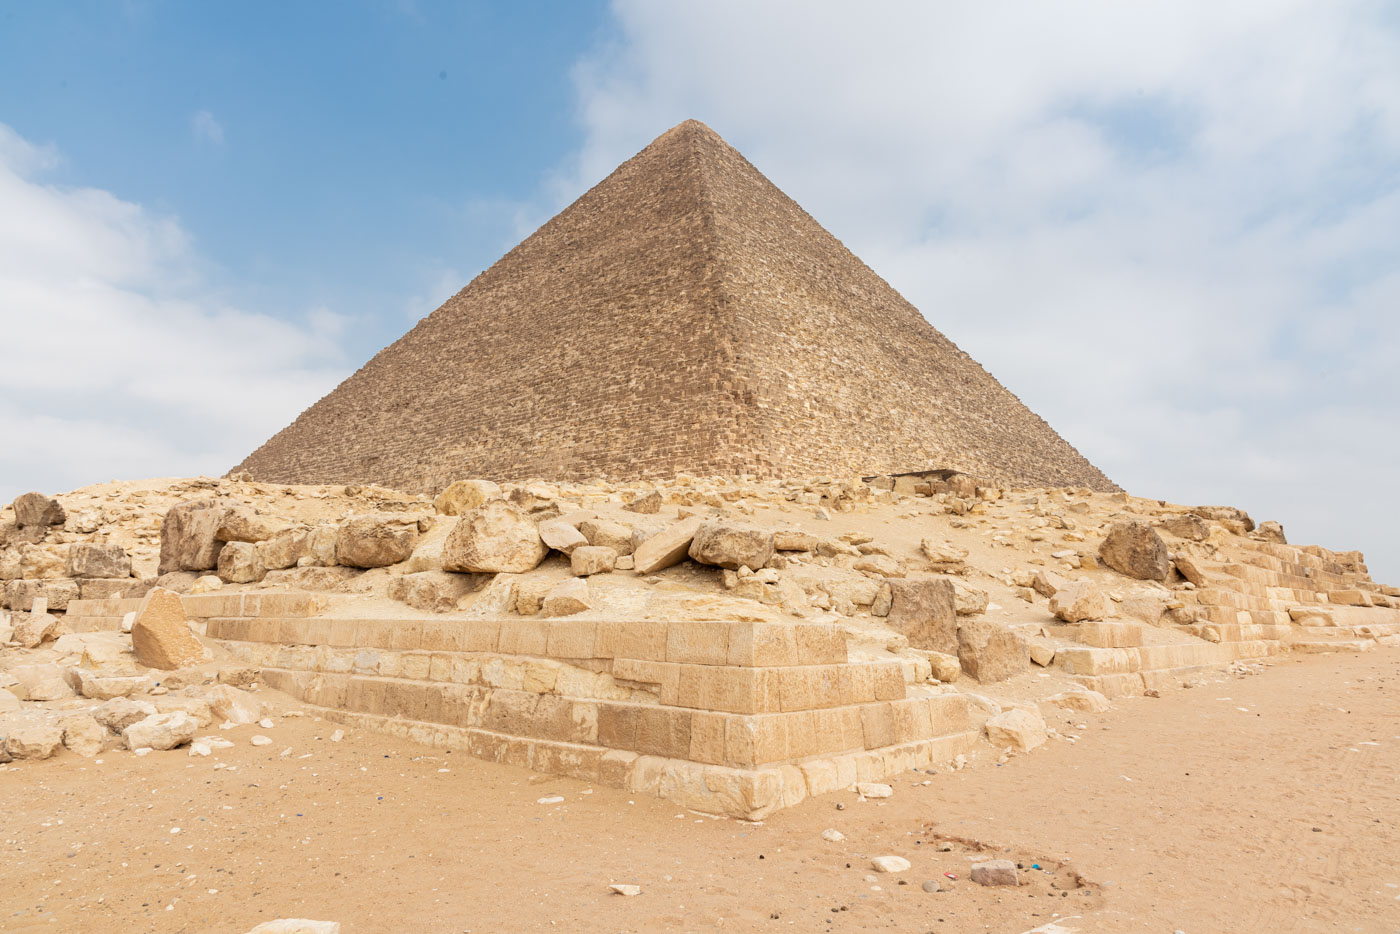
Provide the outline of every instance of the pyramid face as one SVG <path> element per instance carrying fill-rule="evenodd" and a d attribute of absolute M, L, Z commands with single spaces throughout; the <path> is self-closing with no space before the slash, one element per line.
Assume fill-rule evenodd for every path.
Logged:
<path fill-rule="evenodd" d="M 459 478 L 635 479 L 676 475 L 845 476 L 950 468 L 1013 486 L 1117 487 L 708 127 L 689 120 L 668 131 L 515 248 L 238 465 L 259 480 L 289 483 L 373 483 L 432 492 Z"/>

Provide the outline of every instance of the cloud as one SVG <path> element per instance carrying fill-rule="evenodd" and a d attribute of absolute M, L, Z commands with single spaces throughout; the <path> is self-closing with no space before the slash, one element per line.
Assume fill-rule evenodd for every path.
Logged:
<path fill-rule="evenodd" d="M 223 126 L 218 122 L 210 111 L 201 108 L 191 117 L 191 127 L 196 140 L 208 142 L 221 147 L 225 140 L 225 132 Z"/>
<path fill-rule="evenodd" d="M 731 0 L 679 5 L 614 0 L 614 37 L 574 69 L 584 141 L 558 188 L 578 193 L 669 125 L 691 116 L 708 122 L 1105 471 L 1133 492 L 1184 502 L 1228 501 L 1284 523 L 1294 540 L 1367 551 L 1376 574 L 1400 583 L 1400 500 L 1390 487 L 1400 449 L 1400 314 L 1400 23 L 1384 2 L 1170 0 L 1129 4 L 1006 2 L 971 5 L 879 2 L 856 8 L 831 0 L 792 5 Z"/>
<path fill-rule="evenodd" d="M 0 125 L 0 268 L 0 318 L 6 343 L 0 378 L 0 501 L 31 488 L 54 492 L 109 479 L 223 473 L 346 375 L 340 348 L 344 320 L 327 308 L 309 308 L 298 323 L 234 307 L 221 300 L 201 272 L 207 266 L 176 219 L 159 216 L 102 190 L 44 185 L 39 176 L 57 157 Z"/>

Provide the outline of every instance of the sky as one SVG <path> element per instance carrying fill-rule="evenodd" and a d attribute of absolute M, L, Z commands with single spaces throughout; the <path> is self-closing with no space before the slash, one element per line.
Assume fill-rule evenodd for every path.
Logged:
<path fill-rule="evenodd" d="M 1133 3 L 755 0 L 474 3 L 386 2 L 197 4 L 130 0 L 0 5 L 0 501 L 32 488 L 57 492 L 108 479 L 223 473 L 654 136 L 691 116 L 708 123 L 1108 475 L 1135 494 L 1188 504 L 1227 503 L 1283 523 L 1291 541 L 1366 551 L 1375 578 L 1400 584 L 1400 201 L 1400 5 L 1388 0 L 1141 0 Z"/>

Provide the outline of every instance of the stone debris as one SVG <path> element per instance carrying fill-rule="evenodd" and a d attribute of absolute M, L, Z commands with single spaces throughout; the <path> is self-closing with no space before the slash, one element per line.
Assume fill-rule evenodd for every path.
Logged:
<path fill-rule="evenodd" d="M 646 538 L 633 552 L 634 569 L 638 574 L 647 575 L 677 565 L 686 558 L 695 536 L 703 521 L 698 517 L 689 517 L 677 521 Z"/>
<path fill-rule="evenodd" d="M 43 531 L 52 526 L 62 526 L 67 519 L 65 510 L 58 500 L 38 492 L 28 492 L 16 498 L 12 503 L 17 527 L 21 530 L 35 529 Z"/>
<path fill-rule="evenodd" d="M 1074 623 L 1090 620 L 1103 620 L 1113 614 L 1112 602 L 1102 590 L 1089 581 L 1081 580 L 1069 584 L 1056 590 L 1050 600 L 1050 611 L 1057 618 L 1066 622 Z"/>
<path fill-rule="evenodd" d="M 547 617 L 567 616 L 582 612 L 590 608 L 588 583 L 583 578 L 575 577 L 560 582 L 549 589 L 541 602 L 541 612 Z"/>
<path fill-rule="evenodd" d="M 63 732 L 63 746 L 80 756 L 91 758 L 102 752 L 109 737 L 108 730 L 89 714 L 83 713 L 64 718 L 59 725 Z"/>
<path fill-rule="evenodd" d="M 571 570 L 575 576 L 580 577 L 612 572 L 619 557 L 617 551 L 611 547 L 599 545 L 586 545 L 577 547 L 570 552 Z"/>
<path fill-rule="evenodd" d="M 821 838 L 827 842 L 838 843 L 845 840 L 845 836 L 840 831 L 833 829 L 826 829 L 821 834 Z"/>
<path fill-rule="evenodd" d="M 911 647 L 949 654 L 958 653 L 956 590 L 948 578 L 888 580 L 891 602 L 885 621 L 889 628 L 904 635 Z"/>
<path fill-rule="evenodd" d="M 988 622 L 968 621 L 958 625 L 956 650 L 963 671 L 980 682 L 991 683 L 1006 680 L 1029 670 L 1030 658 L 1028 644 L 1017 633 Z"/>
<path fill-rule="evenodd" d="M 1111 704 L 1106 696 L 1099 692 L 1087 689 L 1078 689 L 1059 693 L 1046 698 L 1045 702 L 1053 706 L 1076 711 L 1095 713 L 1105 712 L 1111 708 Z"/>
<path fill-rule="evenodd" d="M 26 723 L 10 727 L 4 739 L 4 752 L 13 759 L 46 759 L 53 756 L 63 742 L 63 729 L 58 725 L 46 723 Z"/>
<path fill-rule="evenodd" d="M 588 545 L 588 539 L 579 531 L 577 527 L 561 518 L 547 520 L 539 524 L 538 529 L 541 540 L 551 549 L 570 555 L 578 547 Z"/>
<path fill-rule="evenodd" d="M 140 748 L 159 750 L 169 750 L 190 742 L 199 728 L 199 722 L 186 711 L 174 711 L 153 714 L 131 724 L 123 729 L 122 736 L 128 748 L 134 750 Z"/>
<path fill-rule="evenodd" d="M 1042 716 L 1021 707 L 1016 707 L 989 718 L 984 725 L 988 739 L 994 746 L 1009 747 L 1018 752 L 1025 753 L 1047 742 L 1046 725 Z"/>
<path fill-rule="evenodd" d="M 971 866 L 970 877 L 973 882 L 985 886 L 1015 886 L 1019 884 L 1016 865 L 1012 860 L 998 859 L 975 863 Z"/>
<path fill-rule="evenodd" d="M 500 498 L 502 494 L 501 486 L 491 481 L 482 479 L 468 479 L 454 482 L 446 487 L 434 500 L 433 507 L 438 513 L 449 516 L 459 516 L 477 508 L 489 500 Z"/>
<path fill-rule="evenodd" d="M 259 734 L 251 736 L 250 741 L 251 745 L 256 746 L 267 746 L 272 744 L 274 740 L 264 735 Z"/>
<path fill-rule="evenodd" d="M 343 566 L 365 568 L 385 567 L 406 561 L 413 552 L 419 537 L 419 519 L 411 516 L 374 515 L 350 519 L 341 525 L 336 542 L 336 561 Z"/>
<path fill-rule="evenodd" d="M 609 891 L 615 894 L 629 897 L 641 895 L 642 890 L 640 886 L 632 884 L 626 884 L 614 883 L 609 885 Z"/>
<path fill-rule="evenodd" d="M 855 787 L 856 792 L 862 797 L 870 799 L 879 799 L 892 797 L 893 793 L 892 787 L 888 784 L 872 782 L 858 782 Z"/>

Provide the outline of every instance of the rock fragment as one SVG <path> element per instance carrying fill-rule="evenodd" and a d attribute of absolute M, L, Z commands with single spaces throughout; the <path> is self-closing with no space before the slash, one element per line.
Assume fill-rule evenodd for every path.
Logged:
<path fill-rule="evenodd" d="M 1099 549 L 1099 555 L 1109 567 L 1127 576 L 1142 580 L 1166 581 L 1170 573 L 1171 565 L 1168 551 L 1165 544 L 1152 526 L 1142 520 L 1130 520 L 1114 523 Z"/>
<path fill-rule="evenodd" d="M 1046 742 L 1047 736 L 1044 720 L 1038 713 L 1034 713 L 1024 708 L 1012 708 L 988 719 L 985 726 L 989 741 L 995 746 L 1004 747 L 1008 746 L 1022 753 L 1030 751 Z"/>
<path fill-rule="evenodd" d="M 1030 664 L 1028 645 L 1016 633 L 996 625 L 981 621 L 968 621 L 957 626 L 957 653 L 964 672 L 981 682 L 988 683 L 1005 680 L 1029 670 Z"/>
<path fill-rule="evenodd" d="M 202 663 L 206 656 L 206 650 L 189 628 L 187 617 L 178 595 L 162 588 L 155 588 L 143 599 L 132 628 L 132 641 L 137 660 L 144 667 L 171 670 Z"/>
<path fill-rule="evenodd" d="M 385 567 L 403 562 L 408 559 L 417 543 L 419 534 L 418 520 L 411 516 L 387 515 L 373 515 L 349 519 L 341 526 L 336 543 L 336 560 L 341 566 L 364 568 Z"/>
<path fill-rule="evenodd" d="M 949 578 L 929 578 L 925 579 L 892 579 L 887 582 L 890 589 L 891 601 L 885 624 L 907 637 L 911 647 L 954 655 L 958 650 L 957 632 L 956 591 Z"/>
<path fill-rule="evenodd" d="M 571 571 L 576 577 L 584 577 L 596 574 L 612 572 L 619 555 L 612 547 L 593 545 L 585 545 L 574 549 L 570 555 Z"/>
<path fill-rule="evenodd" d="M 1108 596 L 1089 580 L 1081 580 L 1057 590 L 1050 600 L 1050 611 L 1056 617 L 1066 622 L 1074 623 L 1091 620 L 1102 620 L 1113 614 L 1112 603 Z"/>
<path fill-rule="evenodd" d="M 541 609 L 543 615 L 550 617 L 568 616 L 587 610 L 590 606 L 587 582 L 583 578 L 573 577 L 560 582 L 551 587 L 542 600 Z"/>
<path fill-rule="evenodd" d="M 671 524 L 645 539 L 633 552 L 634 568 L 639 575 L 647 575 L 675 565 L 686 559 L 694 537 L 703 521 L 700 517 L 688 517 Z"/>
<path fill-rule="evenodd" d="M 491 500 L 462 515 L 443 545 L 443 570 L 460 572 L 523 573 L 537 567 L 550 550 L 541 539 L 536 523 L 516 507 L 502 500 Z"/>
<path fill-rule="evenodd" d="M 876 856 L 871 860 L 872 866 L 876 871 L 884 873 L 898 873 L 908 871 L 911 867 L 911 863 L 906 858 L 892 855 Z"/>
<path fill-rule="evenodd" d="M 126 551 L 118 544 L 74 543 L 68 551 L 66 575 L 73 578 L 127 578 L 131 576 L 132 568 L 131 560 Z"/>
<path fill-rule="evenodd" d="M 688 552 L 691 559 L 703 564 L 734 570 L 744 567 L 755 569 L 763 568 L 774 555 L 773 533 L 760 529 L 720 522 L 702 522 L 696 530 Z"/>
<path fill-rule="evenodd" d="M 501 487 L 492 481 L 481 479 L 470 479 L 456 481 L 443 490 L 434 501 L 434 509 L 441 514 L 451 516 L 459 516 L 479 507 L 486 502 L 500 497 L 502 493 Z"/>
<path fill-rule="evenodd" d="M 173 711 L 151 715 L 126 727 L 121 734 L 129 749 L 147 748 L 158 750 L 173 749 L 192 740 L 199 727 L 195 718 L 185 711 Z"/>

